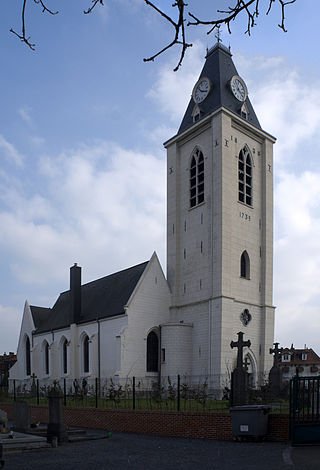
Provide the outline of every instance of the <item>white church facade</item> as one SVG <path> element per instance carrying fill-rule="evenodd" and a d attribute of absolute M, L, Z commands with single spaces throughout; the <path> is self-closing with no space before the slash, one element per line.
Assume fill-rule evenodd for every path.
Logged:
<path fill-rule="evenodd" d="M 33 375 L 41 379 L 124 377 L 165 377 L 179 374 L 183 375 L 221 377 L 228 375 L 235 366 L 237 352 L 230 347 L 231 340 L 236 340 L 238 331 L 243 331 L 251 346 L 244 351 L 248 368 L 255 382 L 269 371 L 273 361 L 269 353 L 274 337 L 274 308 L 272 304 L 273 265 L 273 146 L 275 138 L 263 131 L 249 99 L 246 86 L 236 69 L 229 49 L 218 43 L 207 52 L 205 63 L 177 134 L 164 144 L 167 150 L 167 277 L 165 277 L 155 252 L 149 261 L 83 285 L 81 281 L 81 268 L 75 265 L 70 270 L 70 289 L 60 295 L 51 309 L 25 304 L 17 353 L 17 363 L 10 369 L 10 379 L 25 379 Z"/>

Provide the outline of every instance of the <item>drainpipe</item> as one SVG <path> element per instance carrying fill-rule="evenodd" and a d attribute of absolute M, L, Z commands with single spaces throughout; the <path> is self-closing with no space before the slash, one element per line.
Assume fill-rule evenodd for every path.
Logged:
<path fill-rule="evenodd" d="M 158 366 L 159 373 L 158 382 L 160 386 L 161 384 L 161 348 L 162 344 L 161 339 L 161 325 L 159 325 L 159 357 L 159 368 Z"/>
<path fill-rule="evenodd" d="M 101 371 L 101 361 L 100 344 L 101 344 L 100 337 L 100 322 L 98 318 L 97 317 L 98 334 L 98 375 L 99 383 L 100 385 Z"/>

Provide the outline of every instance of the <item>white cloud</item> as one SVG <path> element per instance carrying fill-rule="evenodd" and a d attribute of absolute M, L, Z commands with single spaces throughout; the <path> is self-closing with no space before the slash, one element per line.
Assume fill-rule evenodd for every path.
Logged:
<path fill-rule="evenodd" d="M 24 122 L 30 126 L 33 126 L 34 124 L 33 120 L 31 116 L 32 109 L 31 108 L 27 106 L 23 106 L 18 109 L 18 112 L 21 118 Z"/>
<path fill-rule="evenodd" d="M 294 154 L 298 147 L 318 135 L 320 127 L 320 82 L 319 77 L 305 76 L 300 69 L 291 65 L 281 56 L 267 58 L 263 56 L 249 57 L 237 56 L 237 61 L 247 79 L 249 95 L 261 124 L 263 128 L 278 138 L 275 150 L 278 165 L 291 165 Z"/>
<path fill-rule="evenodd" d="M 177 133 L 177 129 L 173 127 L 169 127 L 165 125 L 160 125 L 151 130 L 149 130 L 143 129 L 143 131 L 146 136 L 149 140 L 151 142 L 157 145 L 158 146 L 160 145 L 173 136 Z"/>
<path fill-rule="evenodd" d="M 22 166 L 23 162 L 23 158 L 24 158 L 22 154 L 20 154 L 13 144 L 6 140 L 4 136 L 0 134 L 0 159 L 1 157 L 1 149 L 3 152 L 3 154 L 7 160 L 12 161 L 18 166 Z"/>
<path fill-rule="evenodd" d="M 151 154 L 136 153 L 108 142 L 99 142 L 90 147 L 84 145 L 76 149 L 70 150 L 55 156 L 41 157 L 39 170 L 46 193 L 41 195 L 35 191 L 29 196 L 20 181 L 5 197 L 9 210 L 0 212 L 0 247 L 10 254 L 12 270 L 17 278 L 25 282 L 40 284 L 67 277 L 67 268 L 75 262 L 83 265 L 86 278 L 96 277 L 147 259 L 156 248 L 162 257 L 165 243 L 165 163 Z M 39 278 L 39 272 L 46 273 Z"/>
<path fill-rule="evenodd" d="M 319 280 L 320 276 L 320 172 L 316 174 L 305 172 L 298 177 L 291 174 L 285 174 L 281 177 L 276 189 L 277 207 L 277 216 L 276 220 L 280 226 L 280 235 L 275 244 L 275 263 L 276 267 L 275 284 L 275 297 L 278 305 L 277 326 L 278 334 L 280 338 L 286 339 L 286 346 L 293 341 L 302 347 L 306 343 L 318 346 L 318 334 L 320 326 L 320 321 L 318 301 L 320 294 Z"/>
<path fill-rule="evenodd" d="M 2 326 L 1 345 L 1 355 L 4 352 L 15 352 L 18 342 L 19 329 L 17 327 L 22 318 L 22 312 L 14 308 L 0 305 L 0 317 Z"/>
<path fill-rule="evenodd" d="M 176 65 L 176 54 L 174 60 L 169 64 L 165 64 L 160 70 L 158 77 L 150 91 L 148 92 L 148 96 L 155 101 L 160 108 L 170 119 L 174 123 L 181 121 L 190 99 L 193 87 L 203 66 L 204 47 L 202 43 L 197 41 L 188 51 L 183 62 L 182 68 L 176 73 L 171 72 Z"/>

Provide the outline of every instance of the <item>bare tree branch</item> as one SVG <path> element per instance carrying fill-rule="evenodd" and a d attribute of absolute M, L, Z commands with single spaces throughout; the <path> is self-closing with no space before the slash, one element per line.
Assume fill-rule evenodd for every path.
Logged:
<path fill-rule="evenodd" d="M 285 32 L 287 32 L 287 30 L 285 27 L 285 9 L 286 5 L 295 3 L 296 0 L 290 0 L 286 1 L 282 0 L 279 0 L 281 5 L 282 11 L 282 23 L 277 25 Z"/>
<path fill-rule="evenodd" d="M 255 20 L 259 15 L 259 10 L 260 6 L 259 4 L 260 0 L 235 0 L 235 5 L 225 10 L 217 10 L 217 13 L 224 15 L 222 18 L 210 20 L 201 20 L 195 15 L 189 12 L 189 16 L 195 21 L 189 21 L 187 26 L 212 25 L 212 28 L 206 33 L 209 34 L 221 24 L 226 24 L 229 33 L 231 34 L 231 30 L 230 23 L 239 15 L 244 12 L 247 14 L 247 28 L 245 32 L 250 35 L 252 28 L 256 25 Z M 281 24 L 277 25 L 285 32 L 288 32 L 285 28 L 285 9 L 288 4 L 292 4 L 296 2 L 296 0 L 269 0 L 268 8 L 266 14 L 269 14 L 273 5 L 276 1 L 281 7 Z"/>
<path fill-rule="evenodd" d="M 144 62 L 150 61 L 154 61 L 154 59 L 174 45 L 182 45 L 181 51 L 180 58 L 177 65 L 173 71 L 177 71 L 181 65 L 187 48 L 193 45 L 186 42 L 185 31 L 185 26 L 184 24 L 185 20 L 184 15 L 185 7 L 188 5 L 182 0 L 177 0 L 171 7 L 177 7 L 179 12 L 178 21 L 176 22 L 170 17 L 148 0 L 144 0 L 146 4 L 152 7 L 156 11 L 164 18 L 173 26 L 175 30 L 175 34 L 173 40 L 166 46 L 161 50 L 152 56 L 148 58 L 143 58 Z M 181 39 L 178 38 L 181 37 Z"/>
<path fill-rule="evenodd" d="M 175 2 L 171 5 L 178 13 L 178 18 L 176 21 L 174 17 L 167 14 L 156 5 L 157 0 L 144 0 L 145 4 L 150 7 L 169 23 L 174 29 L 174 37 L 167 45 L 149 58 L 143 58 L 144 62 L 153 61 L 159 56 L 175 45 L 181 46 L 180 58 L 174 70 L 177 71 L 180 67 L 185 56 L 186 50 L 193 45 L 187 42 L 185 26 L 199 26 L 197 25 L 211 26 L 207 33 L 211 33 L 222 24 L 225 24 L 231 35 L 231 22 L 243 14 L 247 20 L 247 26 L 245 32 L 250 36 L 251 30 L 255 25 L 260 11 L 260 0 L 231 0 L 233 5 L 224 10 L 217 10 L 216 13 L 220 17 L 209 20 L 208 19 L 202 20 L 193 13 L 189 11 L 186 13 L 186 8 L 189 5 L 183 0 L 172 0 Z M 22 5 L 22 9 L 21 13 L 22 17 L 21 32 L 20 34 L 11 28 L 10 31 L 14 34 L 31 49 L 35 50 L 35 44 L 30 42 L 30 36 L 26 37 L 26 15 L 30 8 L 30 4 L 34 3 L 42 7 L 42 13 L 48 13 L 52 15 L 58 14 L 58 11 L 53 11 L 46 6 L 46 0 L 20 0 Z M 285 21 L 286 7 L 291 4 L 295 4 L 296 0 L 264 0 L 267 5 L 266 15 L 268 15 L 275 4 L 280 6 L 281 12 L 281 22 L 277 25 L 285 32 L 287 32 Z M 91 5 L 83 14 L 88 14 L 92 12 L 98 4 L 104 7 L 104 0 L 90 0 Z M 186 23 L 186 14 L 188 15 L 190 20 Z"/>
<path fill-rule="evenodd" d="M 55 15 L 59 13 L 58 11 L 53 12 L 53 11 L 48 8 L 44 3 L 43 0 L 34 0 L 34 3 L 39 4 L 42 6 L 42 13 L 47 12 L 52 15 Z"/>
<path fill-rule="evenodd" d="M 104 5 L 103 0 L 92 0 L 92 4 L 94 4 L 86 10 L 85 9 L 84 14 L 88 14 L 92 12 L 92 11 L 99 2 L 103 7 Z"/>
<path fill-rule="evenodd" d="M 11 28 L 10 31 L 14 34 L 32 50 L 35 50 L 35 44 L 30 42 L 30 35 L 28 38 L 26 35 L 25 21 L 27 0 L 23 0 L 22 9 L 22 34 L 17 33 L 16 31 Z M 40 4 L 42 8 L 42 13 L 46 12 L 52 15 L 54 15 L 58 14 L 58 10 L 54 12 L 48 8 L 45 4 L 43 0 L 34 0 L 32 1 L 36 4 Z"/>

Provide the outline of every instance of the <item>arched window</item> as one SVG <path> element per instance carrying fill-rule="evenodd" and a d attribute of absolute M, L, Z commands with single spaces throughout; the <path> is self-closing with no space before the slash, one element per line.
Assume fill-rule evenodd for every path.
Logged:
<path fill-rule="evenodd" d="M 148 334 L 147 341 L 147 372 L 158 372 L 159 364 L 159 340 L 157 334 L 153 331 L 152 331 Z"/>
<path fill-rule="evenodd" d="M 84 373 L 88 373 L 89 371 L 89 339 L 88 335 L 84 335 L 82 344 L 83 354 L 83 371 Z"/>
<path fill-rule="evenodd" d="M 66 338 L 64 338 L 64 340 L 62 342 L 62 370 L 63 374 L 67 374 L 68 372 L 68 343 Z"/>
<path fill-rule="evenodd" d="M 240 263 L 240 277 L 247 279 L 250 279 L 250 259 L 248 254 L 247 251 L 244 251 L 241 256 Z"/>
<path fill-rule="evenodd" d="M 239 153 L 238 166 L 238 193 L 239 201 L 251 206 L 252 206 L 252 162 L 248 148 L 244 147 Z"/>
<path fill-rule="evenodd" d="M 202 152 L 198 149 L 196 149 L 193 154 L 191 159 L 190 170 L 190 207 L 194 207 L 204 201 L 204 158 Z"/>
<path fill-rule="evenodd" d="M 43 344 L 44 363 L 44 373 L 47 375 L 49 375 L 49 345 L 47 341 L 46 340 Z"/>
<path fill-rule="evenodd" d="M 31 375 L 31 358 L 30 345 L 30 341 L 28 336 L 26 337 L 25 346 L 25 359 L 26 375 L 29 376 Z"/>

